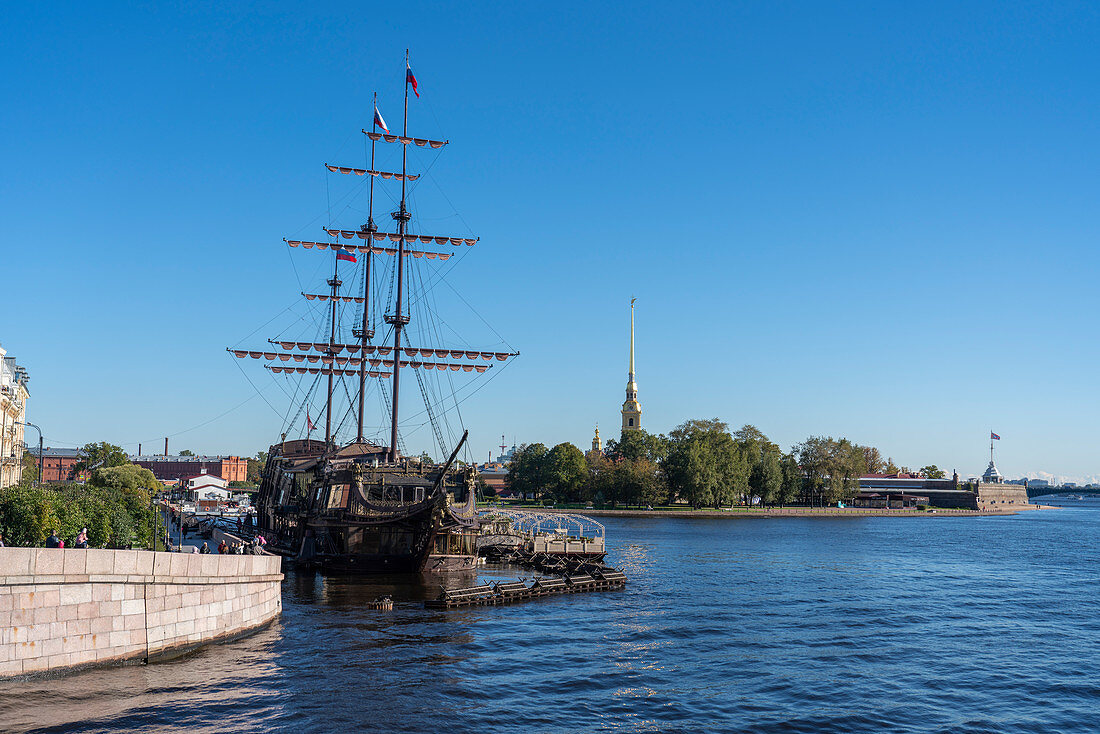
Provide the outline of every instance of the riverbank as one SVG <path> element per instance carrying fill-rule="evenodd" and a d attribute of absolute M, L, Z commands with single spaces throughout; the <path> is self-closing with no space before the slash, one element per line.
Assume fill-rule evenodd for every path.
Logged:
<path fill-rule="evenodd" d="M 747 518 L 770 519 L 800 517 L 826 518 L 849 517 L 901 517 L 924 518 L 1000 516 L 1014 515 L 1021 511 L 1059 509 L 1053 506 L 1029 505 L 1025 507 L 975 510 L 937 508 L 933 510 L 901 509 L 780 507 L 774 508 L 756 508 L 740 507 L 729 509 L 670 510 L 666 509 L 645 510 L 641 509 L 590 509 L 578 510 L 543 507 L 537 509 L 542 512 L 555 513 L 580 513 L 593 517 L 652 518 L 712 518 L 735 519 Z"/>

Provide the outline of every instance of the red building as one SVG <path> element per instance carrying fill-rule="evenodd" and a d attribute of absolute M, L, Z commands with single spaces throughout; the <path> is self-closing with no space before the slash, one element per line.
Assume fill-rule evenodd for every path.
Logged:
<path fill-rule="evenodd" d="M 179 480 L 188 477 L 193 477 L 204 473 L 221 477 L 228 482 L 242 482 L 247 480 L 247 459 L 236 456 L 172 456 L 155 455 L 130 457 L 132 463 L 150 469 L 158 480 L 165 481 Z"/>
<path fill-rule="evenodd" d="M 87 479 L 85 471 L 78 476 L 75 471 L 75 466 L 82 458 L 81 449 L 53 448 L 46 447 L 43 451 L 42 462 L 42 481 L 48 483 L 76 481 Z M 28 450 L 37 461 L 39 459 L 37 446 Z"/>

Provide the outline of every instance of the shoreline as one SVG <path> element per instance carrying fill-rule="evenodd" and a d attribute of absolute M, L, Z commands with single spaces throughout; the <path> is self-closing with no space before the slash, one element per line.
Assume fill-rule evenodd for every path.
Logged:
<path fill-rule="evenodd" d="M 1040 505 L 1029 505 L 1025 508 L 968 510 L 964 509 L 936 508 L 934 512 L 911 509 L 819 508 L 769 508 L 765 509 L 739 508 L 731 510 L 641 510 L 637 509 L 617 510 L 537 508 L 540 512 L 568 514 L 577 513 L 593 517 L 660 518 L 691 518 L 758 519 L 801 518 L 875 517 L 934 518 L 983 517 L 990 516 L 999 517 L 1012 516 L 1021 512 L 1060 509 L 1054 506 Z"/>

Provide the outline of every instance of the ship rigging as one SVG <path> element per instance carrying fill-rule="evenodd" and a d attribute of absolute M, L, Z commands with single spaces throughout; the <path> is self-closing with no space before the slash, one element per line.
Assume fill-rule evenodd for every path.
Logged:
<path fill-rule="evenodd" d="M 327 334 L 309 339 L 280 335 L 270 339 L 266 350 L 232 347 L 227 350 L 236 358 L 261 360 L 273 376 L 314 376 L 297 413 L 284 428 L 293 429 L 305 408 L 304 439 L 287 441 L 285 432 L 271 447 L 257 499 L 260 527 L 275 539 L 274 547 L 294 558 L 337 570 L 374 571 L 422 569 L 429 552 L 454 553 L 451 536 L 471 536 L 476 526 L 476 470 L 455 463 L 468 434 L 450 446 L 439 424 L 450 407 L 458 413 L 457 390 L 447 377 L 448 385 L 453 405 L 434 398 L 424 374 L 483 373 L 519 355 L 511 349 L 480 349 L 445 344 L 426 297 L 442 274 L 433 274 L 430 288 L 409 264 L 449 261 L 459 249 L 474 246 L 479 238 L 416 232 L 409 206 L 410 185 L 424 174 L 409 174 L 409 147 L 442 150 L 450 141 L 408 136 L 409 89 L 417 90 L 407 55 L 402 135 L 391 134 L 382 121 L 375 94 L 373 127 L 361 130 L 369 142 L 369 159 L 362 168 L 324 163 L 329 173 L 367 178 L 367 222 L 355 230 L 324 226 L 329 242 L 285 238 L 286 246 L 333 256 L 327 292 L 302 289 L 301 297 L 322 307 Z M 402 371 L 414 369 L 434 439 L 446 461 L 442 464 L 403 456 L 400 432 Z M 373 217 L 375 184 L 378 179 L 400 183 L 400 197 L 392 214 L 394 232 L 381 232 Z M 388 441 L 368 441 L 366 396 L 370 385 L 377 384 L 381 405 L 388 409 Z M 313 441 L 309 405 L 320 378 L 325 377 L 324 442 Z M 336 438 L 344 421 L 334 411 L 340 386 L 347 398 L 346 419 L 354 409 L 357 419 L 354 441 L 342 446 Z M 376 158 L 378 144 L 400 144 L 401 171 L 380 170 Z M 358 265 L 362 290 L 346 291 L 340 276 L 340 262 Z M 416 315 L 423 323 L 415 340 L 407 339 L 415 304 L 422 306 Z M 345 309 L 356 307 L 350 330 L 345 327 Z M 389 290 L 384 301 L 379 294 L 388 274 Z M 387 328 L 375 339 L 379 316 Z M 413 284 L 421 286 L 417 300 L 410 299 Z M 356 385 L 354 398 L 347 383 Z M 422 244 L 442 249 L 419 249 Z"/>

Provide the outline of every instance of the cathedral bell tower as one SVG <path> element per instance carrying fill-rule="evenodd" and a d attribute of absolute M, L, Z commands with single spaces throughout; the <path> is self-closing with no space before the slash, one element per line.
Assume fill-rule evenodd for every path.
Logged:
<path fill-rule="evenodd" d="M 626 390 L 626 400 L 623 404 L 622 411 L 622 431 L 632 431 L 641 429 L 641 409 L 637 397 L 637 385 L 635 381 L 634 344 L 634 303 L 636 299 L 631 298 L 631 315 L 630 348 L 628 379 Z"/>

